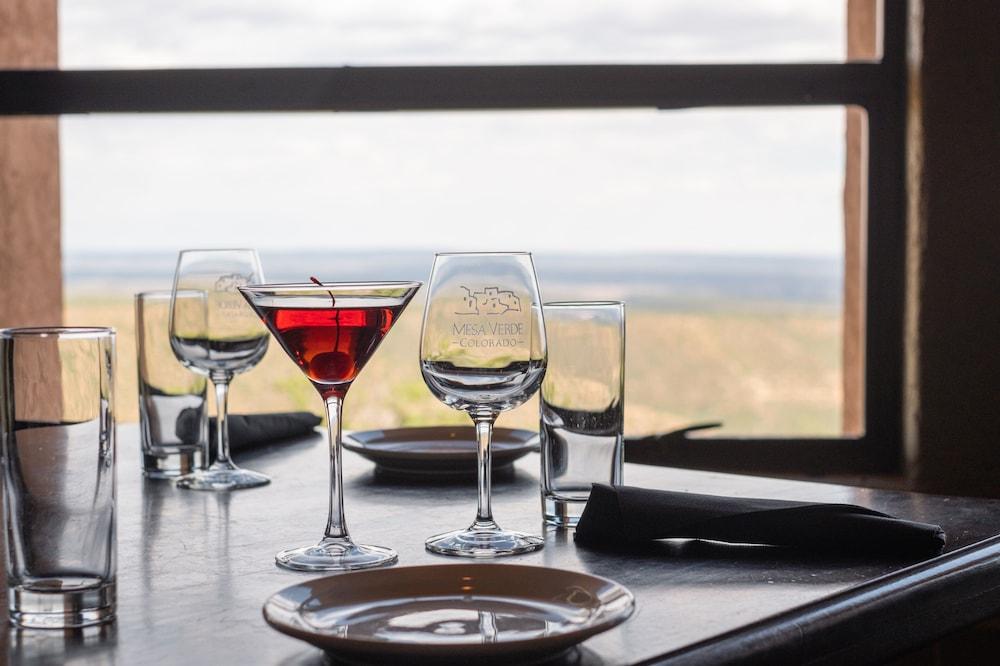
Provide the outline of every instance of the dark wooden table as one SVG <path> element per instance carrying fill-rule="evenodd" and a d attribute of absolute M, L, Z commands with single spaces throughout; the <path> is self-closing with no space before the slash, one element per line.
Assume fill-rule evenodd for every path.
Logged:
<path fill-rule="evenodd" d="M 778 553 L 772 549 L 680 542 L 640 555 L 610 555 L 577 548 L 565 532 L 547 529 L 544 550 L 502 561 L 579 570 L 613 578 L 633 590 L 638 604 L 634 616 L 620 627 L 586 641 L 570 659 L 575 664 L 712 663 L 751 661 L 867 662 L 898 653 L 1000 611 L 1000 543 L 990 537 L 1000 533 L 1000 501 L 925 495 L 632 465 L 627 466 L 625 479 L 629 484 L 708 493 L 855 503 L 911 519 L 941 524 L 949 534 L 948 554 L 923 563 L 854 561 Z M 279 569 L 272 562 L 276 550 L 317 540 L 324 526 L 327 497 L 327 447 L 321 435 L 242 456 L 242 464 L 273 476 L 267 487 L 220 494 L 175 490 L 170 483 L 143 481 L 139 469 L 136 427 L 119 427 L 118 494 L 118 619 L 113 625 L 72 633 L 3 630 L 8 663 L 137 664 L 259 664 L 308 665 L 324 663 L 322 652 L 267 628 L 259 610 L 269 594 L 309 576 Z M 455 562 L 423 551 L 424 537 L 469 523 L 475 510 L 475 484 L 415 485 L 378 479 L 370 463 L 345 451 L 345 487 L 348 524 L 358 541 L 393 546 L 399 553 L 400 566 Z M 538 459 L 533 455 L 518 462 L 515 474 L 494 484 L 494 512 L 503 526 L 539 532 Z"/>

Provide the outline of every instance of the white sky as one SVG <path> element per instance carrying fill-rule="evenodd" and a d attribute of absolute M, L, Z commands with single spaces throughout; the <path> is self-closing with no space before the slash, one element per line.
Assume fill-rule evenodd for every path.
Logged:
<path fill-rule="evenodd" d="M 832 254 L 841 252 L 842 109 L 739 110 L 374 114 L 169 115 L 64 117 L 62 125 L 65 250 L 241 245 L 280 249 L 398 247 L 607 251 L 614 250 Z M 64 68 L 546 62 L 669 62 L 835 60 L 842 59 L 844 0 L 662 1 L 623 2 L 474 0 L 313 2 L 280 0 L 270 2 L 174 0 L 62 0 L 60 7 L 61 62 Z"/>

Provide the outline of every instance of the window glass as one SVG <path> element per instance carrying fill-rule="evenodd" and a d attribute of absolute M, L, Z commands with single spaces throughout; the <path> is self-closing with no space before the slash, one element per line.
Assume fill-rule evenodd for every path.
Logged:
<path fill-rule="evenodd" d="M 62 122 L 63 213 L 68 322 L 119 326 L 119 414 L 123 420 L 136 419 L 130 295 L 142 289 L 169 287 L 177 250 L 189 247 L 257 247 L 269 280 L 426 279 L 435 250 L 531 250 L 545 299 L 622 299 L 628 303 L 627 432 L 633 436 L 705 421 L 723 421 L 726 435 L 838 435 L 841 431 L 844 109 L 812 108 L 750 110 L 513 112 L 501 113 L 172 115 L 65 117 Z M 362 374 L 348 398 L 347 427 L 364 428 L 468 421 L 436 401 L 423 386 L 416 359 L 422 306 L 419 295 Z M 276 345 L 265 362 L 233 383 L 233 410 L 321 409 L 320 400 Z M 533 426 L 538 408 L 529 405 L 501 417 L 501 425 Z"/>

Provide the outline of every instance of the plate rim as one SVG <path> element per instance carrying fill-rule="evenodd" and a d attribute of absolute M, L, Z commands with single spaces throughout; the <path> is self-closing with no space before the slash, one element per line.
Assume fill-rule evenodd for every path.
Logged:
<path fill-rule="evenodd" d="M 275 599 L 287 591 L 308 583 L 342 580 L 347 576 L 367 576 L 394 571 L 405 571 L 444 567 L 469 568 L 499 567 L 505 569 L 520 568 L 586 577 L 613 586 L 626 601 L 623 608 L 593 624 L 550 637 L 550 642 L 557 643 L 551 651 L 556 652 L 579 644 L 591 637 L 609 630 L 623 623 L 635 613 L 637 605 L 634 593 L 626 586 L 610 578 L 590 573 L 544 566 L 506 563 L 477 563 L 457 562 L 453 564 L 429 564 L 353 571 L 316 578 L 287 586 L 269 596 L 263 604 L 261 611 L 266 624 L 276 631 L 303 641 L 323 650 L 337 650 L 339 645 L 347 652 L 364 652 L 370 654 L 380 652 L 396 655 L 414 648 L 426 654 L 413 655 L 421 657 L 439 657 L 443 651 L 466 650 L 481 650 L 483 655 L 498 656 L 509 653 L 532 652 L 550 652 L 538 646 L 539 638 L 486 643 L 450 644 L 408 643 L 374 640 L 364 637 L 345 637 L 308 631 L 302 628 L 279 623 L 268 615 L 268 608 Z M 313 642 L 315 637 L 321 637 L 326 645 Z M 301 608 L 301 604 L 296 608 L 296 614 Z M 353 650 L 353 646 L 363 646 Z"/>
<path fill-rule="evenodd" d="M 370 454 L 403 460 L 425 461 L 442 460 L 443 456 L 425 452 L 402 451 L 389 451 L 372 447 L 357 436 L 380 432 L 411 430 L 440 430 L 471 429 L 472 426 L 409 426 L 398 428 L 390 428 L 363 430 L 347 432 L 342 435 L 341 444 L 345 449 L 366 457 Z M 494 429 L 494 433 L 519 436 L 520 440 L 506 447 L 501 451 L 493 449 L 494 456 L 518 458 L 537 449 L 538 432 L 526 429 L 501 427 Z M 451 462 L 455 462 L 455 456 L 464 461 L 466 457 L 464 453 L 449 454 Z M 470 461 L 475 461 L 475 450 L 471 449 Z M 379 462 L 369 458 L 374 462 Z"/>

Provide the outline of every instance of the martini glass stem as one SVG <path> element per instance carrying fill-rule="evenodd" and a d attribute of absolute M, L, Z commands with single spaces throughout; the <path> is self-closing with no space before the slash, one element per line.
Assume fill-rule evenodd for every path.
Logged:
<path fill-rule="evenodd" d="M 228 392 L 231 375 L 224 373 L 212 373 L 211 378 L 215 392 L 216 402 L 216 448 L 217 446 L 215 465 L 227 467 L 234 467 L 230 457 L 230 447 L 228 425 Z"/>
<path fill-rule="evenodd" d="M 325 534 L 326 538 L 343 538 L 348 536 L 344 513 L 342 481 L 341 446 L 342 412 L 343 399 L 335 395 L 325 399 L 327 411 L 330 445 L 330 495 L 328 521 Z"/>
<path fill-rule="evenodd" d="M 491 444 L 493 427 L 497 414 L 487 411 L 480 414 L 473 414 L 473 419 L 475 423 L 477 442 L 478 476 L 478 503 L 476 520 L 472 528 L 496 529 L 497 525 L 493 520 L 491 508 Z"/>

